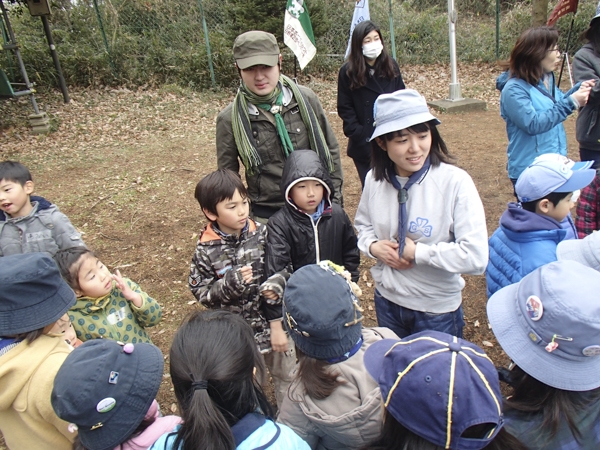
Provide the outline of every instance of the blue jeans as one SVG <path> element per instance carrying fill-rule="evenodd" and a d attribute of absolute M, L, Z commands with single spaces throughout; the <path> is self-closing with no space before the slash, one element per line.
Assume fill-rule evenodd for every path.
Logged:
<path fill-rule="evenodd" d="M 452 312 L 439 314 L 417 311 L 405 308 L 392 302 L 381 296 L 382 295 L 375 289 L 374 299 L 378 326 L 389 328 L 402 338 L 421 331 L 428 330 L 434 330 L 447 333 L 462 338 L 462 332 L 464 325 L 462 304 L 457 310 Z"/>

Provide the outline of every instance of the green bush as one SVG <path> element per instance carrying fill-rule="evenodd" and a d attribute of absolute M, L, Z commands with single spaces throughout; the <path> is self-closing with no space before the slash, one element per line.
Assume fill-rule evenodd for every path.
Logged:
<path fill-rule="evenodd" d="M 198 90 L 213 87 L 201 10 L 208 30 L 213 69 L 217 85 L 221 87 L 236 87 L 239 79 L 233 60 L 231 49 L 234 37 L 247 29 L 268 29 L 281 37 L 285 0 L 146 0 L 142 2 L 135 0 L 54 0 L 51 27 L 66 81 L 70 85 L 173 85 Z M 370 0 L 371 19 L 379 24 L 387 44 L 391 46 L 390 17 L 393 21 L 396 57 L 403 64 L 447 63 L 449 59 L 447 2 L 438 0 L 393 0 L 391 13 L 389 0 Z M 342 63 L 348 40 L 350 23 L 355 4 L 355 0 L 305 0 L 309 6 L 318 52 L 306 70 L 309 74 L 335 78 Z M 458 19 L 456 28 L 457 56 L 462 61 L 492 61 L 496 60 L 495 0 L 456 0 Z M 47 46 L 40 19 L 30 16 L 25 6 L 11 3 L 9 14 L 30 79 L 42 87 L 57 86 L 57 77 Z M 531 0 L 502 0 L 501 5 L 500 59 L 506 59 L 518 35 L 531 24 Z M 596 0 L 581 0 L 569 48 L 571 55 L 581 44 L 579 37 L 595 12 Z M 16 81 L 20 81 L 15 59 L 11 53 L 0 53 L 0 66 Z M 294 56 L 281 42 L 285 73 L 294 73 Z M 560 19 L 558 25 L 561 35 L 559 45 L 565 49 L 570 17 Z M 270 11 L 268 20 L 263 12 Z"/>

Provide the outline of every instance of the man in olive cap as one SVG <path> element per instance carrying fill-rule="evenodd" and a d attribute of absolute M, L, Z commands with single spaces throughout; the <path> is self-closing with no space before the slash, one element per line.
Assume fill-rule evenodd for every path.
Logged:
<path fill-rule="evenodd" d="M 264 223 L 285 203 L 279 185 L 286 158 L 293 151 L 299 149 L 311 149 L 318 153 L 324 165 L 330 173 L 335 188 L 334 201 L 343 205 L 342 190 L 343 177 L 338 143 L 320 102 L 313 91 L 296 83 L 281 73 L 281 56 L 275 36 L 264 31 L 249 31 L 238 36 L 234 42 L 233 53 L 242 82 L 234 101 L 219 113 L 217 120 L 216 140 L 218 167 L 239 172 L 240 160 L 245 168 L 247 186 L 251 201 L 253 217 Z"/>

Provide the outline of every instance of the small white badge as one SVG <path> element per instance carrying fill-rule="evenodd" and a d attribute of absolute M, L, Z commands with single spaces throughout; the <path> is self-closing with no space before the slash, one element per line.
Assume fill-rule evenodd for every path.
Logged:
<path fill-rule="evenodd" d="M 526 304 L 526 310 L 529 317 L 532 321 L 538 321 L 542 318 L 543 314 L 543 305 L 541 300 L 536 295 L 532 295 L 527 298 Z"/>
<path fill-rule="evenodd" d="M 96 409 L 99 413 L 105 413 L 110 411 L 114 408 L 116 404 L 116 400 L 112 397 L 108 397 L 103 399 L 97 404 Z"/>
<path fill-rule="evenodd" d="M 592 345 L 585 347 L 582 351 L 583 355 L 588 357 L 600 355 L 600 345 Z"/>

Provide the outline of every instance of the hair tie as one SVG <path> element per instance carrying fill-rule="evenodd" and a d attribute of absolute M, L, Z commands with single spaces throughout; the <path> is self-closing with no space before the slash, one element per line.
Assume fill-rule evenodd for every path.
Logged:
<path fill-rule="evenodd" d="M 208 381 L 204 380 L 201 380 L 197 381 L 193 381 L 191 385 L 194 390 L 206 390 L 208 387 Z"/>

